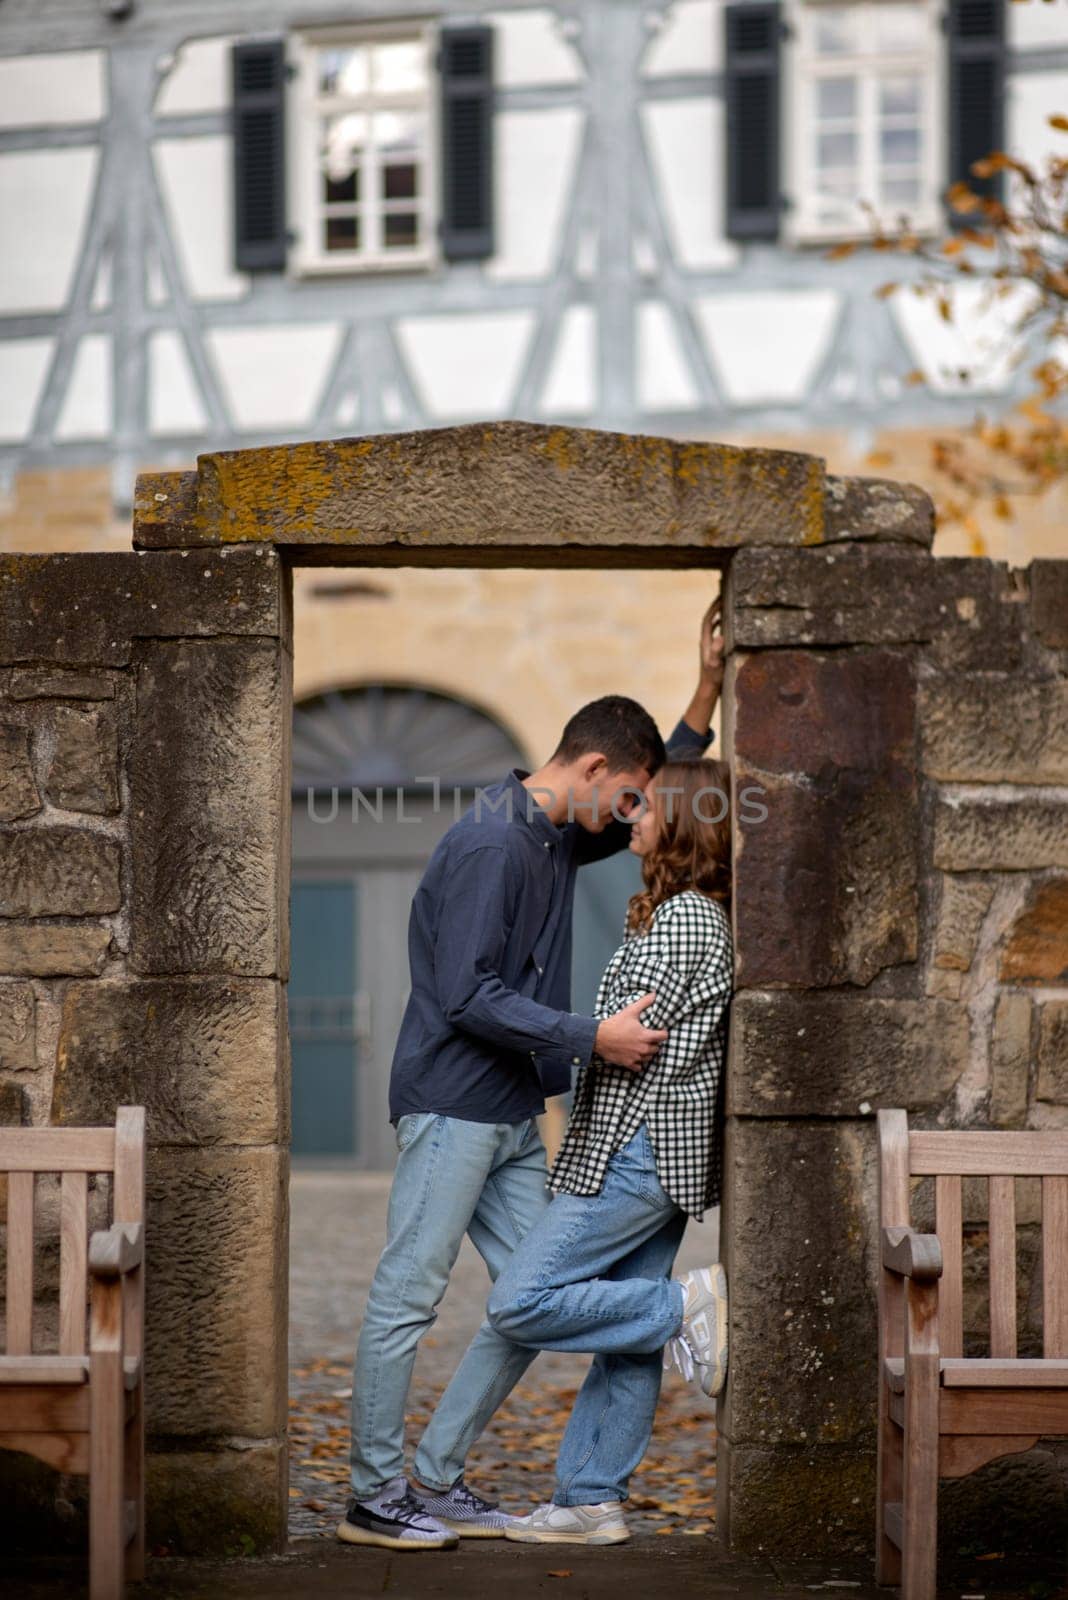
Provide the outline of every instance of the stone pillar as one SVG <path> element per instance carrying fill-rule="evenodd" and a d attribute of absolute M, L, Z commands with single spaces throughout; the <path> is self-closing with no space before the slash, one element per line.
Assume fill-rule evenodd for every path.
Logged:
<path fill-rule="evenodd" d="M 286 1537 L 286 1348 L 289 1098 L 284 992 L 288 969 L 289 799 L 292 645 L 287 572 L 272 546 L 240 550 L 0 557 L 0 741 L 7 753 L 0 802 L 0 1079 L 25 1084 L 24 1119 L 36 1123 L 110 1123 L 119 1103 L 144 1103 L 149 1133 L 146 1367 L 149 1545 L 193 1552 L 280 1548 Z"/>
<path fill-rule="evenodd" d="M 1050 1126 L 1067 1032 L 1064 1001 L 1049 996 L 1036 1021 L 1024 986 L 1068 981 L 1063 914 L 1068 816 L 1068 695 L 1063 563 L 1035 563 L 1029 577 L 980 560 L 936 560 L 908 540 L 909 515 L 924 515 L 914 491 L 894 510 L 891 488 L 830 482 L 827 521 L 846 535 L 840 544 L 804 551 L 746 549 L 733 558 L 726 585 L 727 673 L 724 743 L 734 758 L 736 995 L 731 1019 L 723 1238 L 731 1291 L 730 1377 L 719 1420 L 719 1529 L 737 1552 L 832 1553 L 871 1548 L 874 1493 L 876 1200 L 873 1115 L 880 1106 L 906 1106 L 913 1125 Z M 1038 1080 L 1030 1066 L 1033 1039 L 1038 1038 Z"/>

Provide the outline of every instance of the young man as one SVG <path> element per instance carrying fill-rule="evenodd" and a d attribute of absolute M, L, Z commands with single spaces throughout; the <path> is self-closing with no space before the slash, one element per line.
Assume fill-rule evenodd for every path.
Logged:
<path fill-rule="evenodd" d="M 641 793 L 666 756 L 653 719 L 633 700 L 609 695 L 573 715 L 549 761 L 532 775 L 515 768 L 449 829 L 436 848 L 413 900 L 409 929 L 410 993 L 393 1060 L 389 1103 L 400 1149 L 389 1202 L 386 1244 L 371 1284 L 352 1377 L 351 1502 L 337 1535 L 347 1542 L 416 1550 L 442 1548 L 466 1536 L 501 1537 L 510 1520 L 462 1482 L 463 1458 L 485 1415 L 502 1401 L 535 1355 L 482 1325 L 463 1366 L 481 1375 L 472 1393 L 454 1382 L 423 1436 L 416 1459 L 416 1493 L 403 1474 L 404 1409 L 419 1339 L 433 1322 L 465 1232 L 482 1255 L 493 1280 L 549 1202 L 545 1154 L 535 1122 L 547 1097 L 568 1091 L 573 1071 L 593 1055 L 633 1070 L 643 1067 L 668 1035 L 641 1024 L 652 993 L 602 1022 L 570 1012 L 571 915 L 576 869 L 627 847 Z M 717 600 L 703 619 L 699 685 L 668 745 L 672 753 L 703 752 L 712 737 L 708 727 L 722 674 Z"/>

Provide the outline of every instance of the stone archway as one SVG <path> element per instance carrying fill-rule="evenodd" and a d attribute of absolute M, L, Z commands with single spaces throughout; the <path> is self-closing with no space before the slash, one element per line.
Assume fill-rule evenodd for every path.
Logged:
<path fill-rule="evenodd" d="M 737 1549 L 842 1550 L 867 1539 L 874 1419 L 871 1110 L 894 1103 L 946 1121 L 975 1108 L 1005 1065 L 1017 1019 L 964 1003 L 945 975 L 968 969 L 979 926 L 951 909 L 991 872 L 1064 869 L 1064 794 L 1030 793 L 1029 749 L 989 697 L 976 717 L 974 680 L 996 638 L 1009 706 L 1037 692 L 1064 707 L 1066 563 L 1036 563 L 1026 576 L 981 560 L 933 561 L 931 503 L 911 486 L 827 477 L 819 459 L 798 454 L 508 423 L 201 456 L 196 473 L 150 474 L 139 482 L 131 553 L 0 557 L 0 716 L 9 772 L 0 792 L 0 1060 L 10 1117 L 106 1122 L 122 1100 L 147 1103 L 152 1142 L 148 1328 L 153 1538 L 174 1548 L 278 1544 L 284 1538 L 287 1048 L 283 990 L 288 968 L 291 566 L 298 562 L 727 568 L 728 677 L 724 727 L 738 787 L 759 786 L 767 815 L 736 824 L 735 934 L 739 961 L 729 1076 L 724 1250 L 732 1283 L 732 1368 L 720 1434 L 720 1526 Z"/>

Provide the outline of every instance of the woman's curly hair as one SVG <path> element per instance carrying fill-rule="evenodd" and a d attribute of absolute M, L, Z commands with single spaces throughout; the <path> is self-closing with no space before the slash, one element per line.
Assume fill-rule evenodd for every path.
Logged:
<path fill-rule="evenodd" d="M 726 761 L 708 758 L 667 761 L 657 773 L 654 788 L 659 829 L 655 845 L 642 859 L 643 890 L 630 898 L 627 917 L 627 932 L 646 932 L 660 903 L 685 889 L 694 889 L 726 904 L 730 901 L 731 879 L 730 770 Z"/>

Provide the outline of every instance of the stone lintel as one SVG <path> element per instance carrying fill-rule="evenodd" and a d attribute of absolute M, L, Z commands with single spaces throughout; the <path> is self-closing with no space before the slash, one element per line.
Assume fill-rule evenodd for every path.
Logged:
<path fill-rule="evenodd" d="M 567 565 L 584 552 L 588 563 L 611 567 L 628 554 L 650 565 L 709 563 L 709 555 L 753 543 L 802 545 L 820 542 L 823 534 L 824 465 L 821 459 L 800 453 L 509 421 L 207 454 L 198 458 L 195 513 L 189 475 L 142 474 L 135 497 L 134 541 L 140 547 L 211 545 L 270 541 L 290 548 L 302 562 L 306 548 L 335 562 L 363 549 L 377 565 L 389 560 L 496 564 L 507 551 L 509 562 Z"/>

